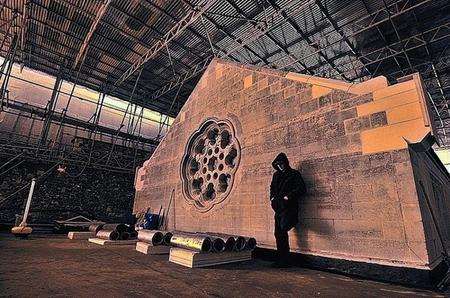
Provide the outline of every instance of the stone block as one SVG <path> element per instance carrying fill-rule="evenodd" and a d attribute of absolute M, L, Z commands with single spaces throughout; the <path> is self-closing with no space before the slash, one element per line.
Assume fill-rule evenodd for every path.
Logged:
<path fill-rule="evenodd" d="M 429 253 L 430 249 L 427 249 L 427 246 L 425 242 L 408 241 L 408 254 L 406 258 L 406 260 L 414 263 L 422 265 L 425 264 L 429 264 L 432 262 L 432 258 L 430 258 L 430 254 Z"/>
<path fill-rule="evenodd" d="M 365 130 L 372 128 L 371 127 L 370 117 L 366 116 L 365 117 L 361 117 L 350 119 L 344 121 L 345 125 L 345 131 L 348 133 L 352 133 L 359 132 Z"/>
<path fill-rule="evenodd" d="M 247 75 L 249 76 L 244 77 L 243 86 L 244 89 L 246 89 L 250 87 L 253 83 L 253 76 L 251 75 Z"/>
<path fill-rule="evenodd" d="M 401 204 L 404 220 L 407 222 L 413 223 L 417 223 L 421 221 L 422 220 L 422 216 L 420 208 L 418 203 L 414 204 L 403 203 Z"/>
<path fill-rule="evenodd" d="M 313 98 L 317 98 L 323 96 L 324 96 L 330 93 L 333 89 L 324 87 L 322 86 L 317 85 L 313 85 L 312 88 L 312 96 Z"/>
<path fill-rule="evenodd" d="M 321 108 L 325 106 L 330 105 L 332 103 L 332 99 L 331 95 L 323 95 L 325 96 L 320 96 L 318 100 L 319 102 L 319 107 Z"/>
<path fill-rule="evenodd" d="M 397 220 L 398 221 L 383 221 L 382 224 L 382 234 L 384 239 L 389 240 L 401 241 L 405 241 L 405 231 L 402 222 Z"/>
<path fill-rule="evenodd" d="M 372 258 L 380 260 L 384 260 L 388 262 L 392 262 L 394 264 L 401 262 L 409 257 L 409 250 L 404 242 L 392 240 L 376 239 L 359 238 L 355 239 L 353 243 L 355 256 L 358 256 L 362 258 Z"/>
<path fill-rule="evenodd" d="M 344 205 L 342 204 L 328 204 L 320 203 L 316 205 L 317 211 L 317 218 L 322 219 L 352 219 L 352 205 L 348 203 Z"/>
<path fill-rule="evenodd" d="M 300 219 L 299 228 L 299 229 L 304 231 L 309 234 L 322 235 L 333 235 L 334 233 L 333 220 L 313 219 Z"/>
<path fill-rule="evenodd" d="M 350 219 L 348 220 L 334 219 L 334 226 L 335 234 L 337 237 L 358 238 L 382 238 L 382 223 L 376 219 L 358 220 L 354 220 Z"/>
<path fill-rule="evenodd" d="M 301 201 L 299 207 L 299 218 L 306 219 L 314 219 L 318 218 L 318 209 L 317 205 L 319 204 L 312 202 L 307 202 Z"/>
<path fill-rule="evenodd" d="M 356 108 L 352 107 L 354 108 L 347 109 L 340 112 L 339 119 L 342 121 L 353 118 L 355 118 L 357 117 L 357 113 Z"/>
<path fill-rule="evenodd" d="M 373 202 L 356 202 L 352 203 L 353 213 L 353 218 L 358 220 L 377 219 L 381 221 L 391 221 L 398 220 L 402 218 L 401 210 L 398 202 L 391 203 L 389 202 L 382 202 L 377 201 Z"/>
<path fill-rule="evenodd" d="M 374 128 L 381 126 L 384 126 L 388 124 L 387 116 L 385 111 L 381 111 L 381 112 L 374 113 L 370 115 L 370 118 L 371 126 Z"/>
<path fill-rule="evenodd" d="M 344 91 L 340 90 L 338 90 L 334 89 L 331 93 L 332 98 L 332 102 L 334 103 L 338 103 L 347 99 L 352 96 L 352 95 Z"/>
<path fill-rule="evenodd" d="M 316 99 L 314 99 L 307 102 L 301 104 L 300 109 L 301 113 L 305 114 L 310 113 L 318 109 L 318 100 Z"/>
<path fill-rule="evenodd" d="M 357 107 L 373 101 L 373 97 L 371 93 L 363 95 L 360 96 L 354 97 L 343 101 L 341 101 L 340 106 L 342 110 L 348 109 L 353 107 Z M 358 112 L 358 116 L 363 116 L 368 114 L 360 114 L 359 109 Z"/>
<path fill-rule="evenodd" d="M 356 202 L 371 202 L 375 201 L 371 184 L 364 184 L 362 185 L 353 185 L 353 201 Z"/>
<path fill-rule="evenodd" d="M 400 179 L 396 178 L 396 186 L 397 192 L 399 199 L 402 203 L 413 203 L 413 204 L 418 202 L 418 198 L 416 190 L 416 185 L 414 181 L 414 179 Z"/>
<path fill-rule="evenodd" d="M 393 108 L 389 110 L 387 110 L 387 118 L 386 116 L 387 123 L 391 124 L 422 118 L 423 116 L 421 104 L 418 100 L 417 102 L 415 102 Z"/>
<path fill-rule="evenodd" d="M 413 241 L 420 242 L 424 242 L 426 241 L 425 236 L 423 229 L 423 225 L 421 221 L 410 222 L 406 220 L 405 219 L 404 225 L 406 236 L 407 241 L 409 242 Z"/>

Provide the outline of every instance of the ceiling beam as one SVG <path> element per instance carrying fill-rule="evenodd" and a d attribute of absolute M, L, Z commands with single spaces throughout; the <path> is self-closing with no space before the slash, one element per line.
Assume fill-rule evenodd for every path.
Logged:
<path fill-rule="evenodd" d="M 73 64 L 73 65 L 74 70 L 83 59 L 84 61 L 85 54 L 86 54 L 89 43 L 95 31 L 103 16 L 106 12 L 112 0 L 104 0 L 99 9 L 97 13 L 85 38 L 82 43 L 77 55 Z"/>
<path fill-rule="evenodd" d="M 114 84 L 116 87 L 119 86 L 131 76 L 140 68 L 143 66 L 157 54 L 162 50 L 165 50 L 167 45 L 175 38 L 181 34 L 185 30 L 196 21 L 199 17 L 203 15 L 205 11 L 211 7 L 215 0 L 207 0 L 202 2 L 197 9 L 190 10 L 188 14 L 184 17 L 173 27 L 163 36 L 162 40 L 157 42 L 143 55 L 136 60 L 132 65 Z"/>
<path fill-rule="evenodd" d="M 320 48 L 319 45 L 314 43 L 311 39 L 300 27 L 297 23 L 288 16 L 286 12 L 282 11 L 280 14 L 282 17 L 286 19 L 288 24 L 299 34 L 301 38 L 307 42 L 308 46 L 314 49 L 318 55 L 324 59 L 341 77 L 347 81 L 349 81 L 349 80 L 341 70 L 337 68 L 333 61 L 330 60 L 324 51 L 324 49 Z M 276 2 L 276 0 L 267 0 L 274 9 L 279 10 L 280 8 Z M 296 63 L 301 60 L 296 60 L 295 63 Z"/>
<path fill-rule="evenodd" d="M 102 34 L 97 29 L 96 36 L 106 40 L 121 48 L 131 52 L 136 55 L 141 55 L 141 53 L 136 52 L 133 48 L 126 45 L 122 43 L 118 42 L 110 37 Z M 122 57 L 118 57 L 118 56 L 102 46 L 97 46 L 95 43 L 91 42 L 90 47 L 106 53 L 110 56 L 119 61 L 123 61 L 130 65 L 133 64 Z M 95 15 L 92 15 L 82 10 L 79 7 L 61 0 L 55 0 L 67 4 L 77 11 L 84 14 L 91 19 L 95 19 Z M 124 35 L 125 33 L 115 26 L 107 22 L 104 17 L 100 25 L 106 27 L 110 30 L 114 30 L 119 32 Z M 53 30 L 60 31 L 60 29 L 52 26 L 39 20 L 32 18 L 32 20 L 36 22 Z M 66 20 L 72 23 L 74 23 L 80 28 L 84 30 L 90 29 L 80 24 L 76 23 L 74 19 L 63 16 L 62 17 Z M 134 36 L 130 35 L 127 37 L 130 38 L 135 42 L 139 43 L 142 47 L 147 48 L 148 44 L 142 42 Z M 47 7 L 42 5 L 36 2 L 32 2 L 33 5 L 39 8 L 47 11 L 51 13 L 56 14 Z M 114 2 L 112 1 L 109 7 L 114 9 L 124 14 L 128 17 L 134 17 L 125 12 L 121 12 L 118 8 L 114 7 Z M 66 32 L 66 35 L 72 39 L 82 41 L 82 39 L 70 33 Z M 186 68 L 188 66 L 178 59 L 172 59 Z M 115 67 L 101 60 L 97 61 L 110 67 L 115 68 Z M 156 63 L 165 69 L 169 68 L 158 62 Z M 72 46 L 77 46 L 79 42 L 69 44 Z M 159 35 L 163 35 L 155 30 L 151 30 Z M 145 26 L 146 28 L 151 29 L 150 27 Z M 43 37 L 48 39 L 48 37 L 41 36 Z M 162 52 L 163 56 L 166 54 Z M 148 74 L 146 70 L 146 75 Z"/>
<path fill-rule="evenodd" d="M 23 3 L 22 12 L 21 25 L 20 44 L 21 66 L 23 68 L 25 57 L 24 57 L 26 42 L 27 29 L 28 21 L 27 17 L 28 11 L 28 0 L 24 0 Z M 2 5 L 2 11 L 4 7 L 4 6 L 5 5 Z M 3 4 L 4 4 L 6 2 L 5 0 Z"/>
<path fill-rule="evenodd" d="M 215 28 L 224 34 L 229 38 L 238 43 L 239 43 L 239 39 L 230 32 L 225 28 L 219 24 L 213 19 L 205 15 L 204 19 L 211 23 Z M 266 64 L 268 64 L 268 61 L 257 53 L 250 47 L 244 45 L 243 48 L 250 52 L 261 61 Z M 193 7 L 193 4 L 192 4 L 186 0 L 182 0 L 183 2 L 192 7 Z"/>
<path fill-rule="evenodd" d="M 433 0 L 427 0 L 417 3 L 404 0 L 398 0 L 393 3 L 374 12 L 352 21 L 340 27 L 349 26 L 355 28 L 351 34 L 346 35 L 348 38 L 355 37 L 368 30 L 388 21 L 391 18 L 397 17 L 431 2 Z M 339 40 L 329 43 L 325 46 L 317 49 L 297 59 L 297 61 L 309 58 L 328 48 L 344 42 L 341 38 Z M 295 61 L 291 61 L 285 57 L 283 57 L 275 61 L 279 67 L 279 69 L 284 69 L 292 65 Z M 330 35 L 336 33 L 332 31 L 321 38 L 326 39 Z M 385 11 L 390 10 L 390 15 Z"/>
<path fill-rule="evenodd" d="M 255 32 L 255 31 L 251 29 L 243 33 L 239 38 L 240 42 L 237 42 L 237 45 L 228 47 L 226 51 L 221 51 L 217 53 L 217 57 L 222 58 L 226 58 L 237 51 L 257 40 L 279 26 L 286 22 L 286 18 L 274 18 L 281 12 L 288 11 L 292 14 L 301 10 L 313 0 L 309 0 L 300 4 L 294 2 L 293 3 L 275 11 L 269 15 L 265 16 L 268 19 L 266 27 Z M 183 85 L 186 81 L 195 77 L 202 73 L 208 66 L 213 57 L 212 55 L 201 61 L 196 64 L 182 76 L 174 79 L 174 80 L 167 82 L 157 90 L 151 94 L 151 99 L 154 101 L 162 97 L 181 85 Z"/>
<path fill-rule="evenodd" d="M 337 32 L 351 52 L 351 53 L 359 59 L 361 55 L 354 45 L 353 45 L 343 31 L 338 25 L 326 7 L 322 4 L 320 0 L 316 0 L 315 2 L 316 4 L 329 22 L 332 26 L 335 31 Z M 367 71 L 368 75 L 372 75 L 371 71 L 363 64 L 363 68 Z"/>
<path fill-rule="evenodd" d="M 284 52 L 287 56 L 292 57 L 293 61 L 295 59 L 291 54 L 288 49 L 287 46 L 283 46 L 280 42 L 270 35 L 270 32 L 267 32 L 266 37 L 270 39 L 280 50 Z M 235 0 L 226 0 L 236 11 L 239 14 L 243 17 L 247 19 L 249 19 L 249 18 L 244 12 L 234 1 Z M 300 60 L 296 63 L 301 66 L 304 71 L 309 72 L 307 73 L 311 75 L 313 74 L 311 70 L 303 63 Z M 267 61 L 267 59 L 264 60 Z"/>

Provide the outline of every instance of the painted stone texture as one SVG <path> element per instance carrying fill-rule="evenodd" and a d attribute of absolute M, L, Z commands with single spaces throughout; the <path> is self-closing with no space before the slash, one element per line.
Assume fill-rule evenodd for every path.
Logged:
<path fill-rule="evenodd" d="M 300 170 L 307 184 L 308 194 L 301 202 L 298 225 L 291 233 L 291 249 L 299 252 L 338 258 L 429 269 L 430 251 L 425 239 L 426 230 L 422 224 L 411 226 L 409 217 L 420 207 L 407 142 L 417 142 L 432 131 L 419 76 L 415 75 L 396 85 L 388 86 L 384 76 L 359 84 L 351 84 L 339 81 L 240 65 L 215 59 L 206 71 L 157 150 L 137 173 L 134 212 L 150 207 L 157 212 L 161 206 L 168 208 L 172 192 L 174 198 L 169 211 L 169 228 L 191 231 L 211 231 L 255 236 L 262 247 L 275 248 L 273 233 L 274 220 L 268 196 L 273 170 L 271 162 L 280 151 L 288 155 L 292 166 Z M 205 212 L 186 200 L 180 175 L 181 165 L 187 144 L 193 133 L 210 118 L 229 121 L 235 129 L 235 136 L 240 145 L 240 160 L 235 172 L 233 187 L 226 198 Z M 416 213 L 418 222 L 422 215 Z"/>

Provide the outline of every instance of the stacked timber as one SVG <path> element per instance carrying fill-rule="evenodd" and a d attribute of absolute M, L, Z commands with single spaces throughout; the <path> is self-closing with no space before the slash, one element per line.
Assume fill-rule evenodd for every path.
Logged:
<path fill-rule="evenodd" d="M 138 241 L 136 244 L 136 250 L 142 253 L 147 254 L 168 254 L 170 250 L 169 246 L 172 238 L 172 233 L 167 231 L 151 230 L 142 229 L 138 231 Z"/>
<path fill-rule="evenodd" d="M 170 251 L 169 261 L 191 268 L 198 267 L 203 267 L 221 264 L 251 260 L 252 256 L 252 252 L 256 246 L 256 239 L 239 236 L 215 233 L 200 233 L 178 232 L 174 232 L 170 242 L 172 247 Z"/>

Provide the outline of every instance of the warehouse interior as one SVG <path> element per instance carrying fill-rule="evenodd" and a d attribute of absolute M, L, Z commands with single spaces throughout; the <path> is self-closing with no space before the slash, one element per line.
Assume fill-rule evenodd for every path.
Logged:
<path fill-rule="evenodd" d="M 261 296 L 336 296 L 443 297 L 448 296 L 450 236 L 450 2 L 441 0 L 130 0 L 0 0 L 0 245 L 2 253 L 0 288 L 7 296 L 52 295 L 175 296 L 236 296 L 248 291 Z M 295 221 L 288 232 L 289 266 L 270 267 L 271 262 L 280 257 L 276 207 L 271 204 L 274 172 L 279 171 L 273 160 L 282 151 L 289 159 L 288 169 L 300 173 L 305 189 L 298 199 Z M 99 278 L 86 278 L 93 270 Z"/>

